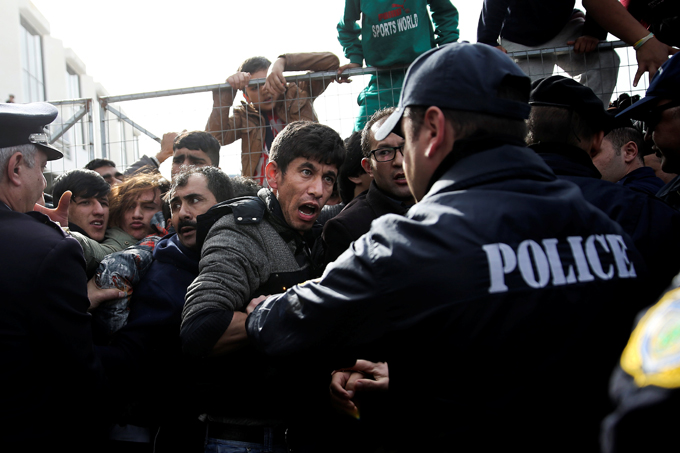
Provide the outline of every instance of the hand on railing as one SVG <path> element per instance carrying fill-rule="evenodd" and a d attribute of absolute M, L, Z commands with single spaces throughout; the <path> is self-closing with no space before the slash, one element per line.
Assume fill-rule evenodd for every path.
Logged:
<path fill-rule="evenodd" d="M 342 74 L 345 70 L 355 68 L 361 68 L 362 66 L 361 64 L 353 63 L 349 63 L 338 68 L 337 73 L 338 74 L 336 80 L 339 83 L 350 83 L 353 81 L 347 76 L 342 76 Z"/>
<path fill-rule="evenodd" d="M 227 78 L 226 82 L 231 86 L 233 90 L 243 90 L 248 84 L 251 78 L 251 74 L 247 72 L 237 72 Z"/>
<path fill-rule="evenodd" d="M 285 67 L 286 59 L 280 57 L 269 67 L 264 88 L 268 92 L 271 94 L 284 94 L 286 87 L 286 80 L 283 74 Z"/>
<path fill-rule="evenodd" d="M 584 35 L 578 38 L 574 41 L 568 41 L 566 45 L 574 45 L 574 53 L 588 53 L 593 51 L 597 49 L 599 43 L 599 39 L 592 36 Z"/>

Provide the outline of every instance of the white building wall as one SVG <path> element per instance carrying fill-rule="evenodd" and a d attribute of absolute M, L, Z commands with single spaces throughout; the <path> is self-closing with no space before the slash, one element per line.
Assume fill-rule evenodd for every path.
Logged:
<path fill-rule="evenodd" d="M 93 77 L 87 74 L 85 63 L 69 48 L 65 48 L 61 40 L 50 35 L 50 26 L 48 21 L 29 0 L 0 0 L 0 102 L 4 102 L 9 94 L 13 94 L 17 103 L 29 102 L 24 95 L 22 72 L 22 59 L 21 26 L 22 20 L 29 25 L 31 29 L 41 35 L 45 99 L 49 102 L 69 99 L 67 84 L 67 65 L 79 75 L 80 97 L 92 99 L 90 113 L 83 118 L 81 127 L 83 131 L 79 140 L 75 139 L 76 135 L 72 128 L 70 137 L 66 135 L 53 144 L 65 152 L 65 158 L 50 164 L 49 170 L 54 173 L 60 173 L 75 168 L 81 168 L 94 157 L 102 157 L 101 132 L 99 117 L 98 96 L 109 94 L 103 87 L 94 81 Z M 133 139 L 140 134 L 126 123 L 120 123 L 116 117 L 108 112 L 107 117 L 108 142 L 107 147 L 107 158 L 113 160 L 122 167 L 132 164 L 139 158 L 134 152 Z M 53 134 L 80 109 L 81 105 L 56 104 L 61 113 L 51 128 Z M 121 141 L 123 136 L 128 140 L 124 145 Z"/>

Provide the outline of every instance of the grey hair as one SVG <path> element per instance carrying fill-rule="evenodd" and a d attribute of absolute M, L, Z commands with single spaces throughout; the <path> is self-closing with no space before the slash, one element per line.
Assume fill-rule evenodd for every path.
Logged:
<path fill-rule="evenodd" d="M 22 154 L 26 162 L 27 168 L 33 168 L 35 164 L 35 159 L 38 147 L 33 144 L 21 144 L 23 145 L 11 146 L 13 147 L 0 148 L 0 182 L 2 181 L 5 173 L 6 167 L 11 156 L 18 152 Z"/>

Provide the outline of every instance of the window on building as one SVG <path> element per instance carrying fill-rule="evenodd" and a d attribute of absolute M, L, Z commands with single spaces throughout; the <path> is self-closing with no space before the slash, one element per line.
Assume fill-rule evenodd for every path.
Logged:
<path fill-rule="evenodd" d="M 77 150 L 84 148 L 84 125 L 81 119 L 69 129 L 63 136 L 62 140 L 66 153 L 65 157 L 71 157 L 71 149 Z M 81 97 L 80 84 L 80 78 L 78 74 L 72 67 L 66 64 L 66 73 L 67 95 L 68 99 L 78 99 Z M 72 106 L 63 106 L 60 114 L 64 116 L 63 120 L 66 121 L 80 109 L 80 105 L 76 104 Z"/>
<path fill-rule="evenodd" d="M 26 22 L 22 18 L 21 23 L 21 54 L 22 66 L 23 102 L 36 102 L 45 100 L 45 92 L 43 68 L 42 40 L 40 35 Z"/>
<path fill-rule="evenodd" d="M 78 99 L 81 97 L 80 84 L 80 79 L 78 74 L 67 64 L 66 67 L 67 93 L 69 99 Z"/>

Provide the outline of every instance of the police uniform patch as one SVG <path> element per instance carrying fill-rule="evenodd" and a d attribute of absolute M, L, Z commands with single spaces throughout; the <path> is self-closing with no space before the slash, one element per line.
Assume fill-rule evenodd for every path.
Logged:
<path fill-rule="evenodd" d="M 652 385 L 668 388 L 680 387 L 680 287 L 666 293 L 659 302 L 649 309 L 635 328 L 621 357 L 621 365 L 624 370 L 635 379 L 636 384 L 640 387 Z"/>

